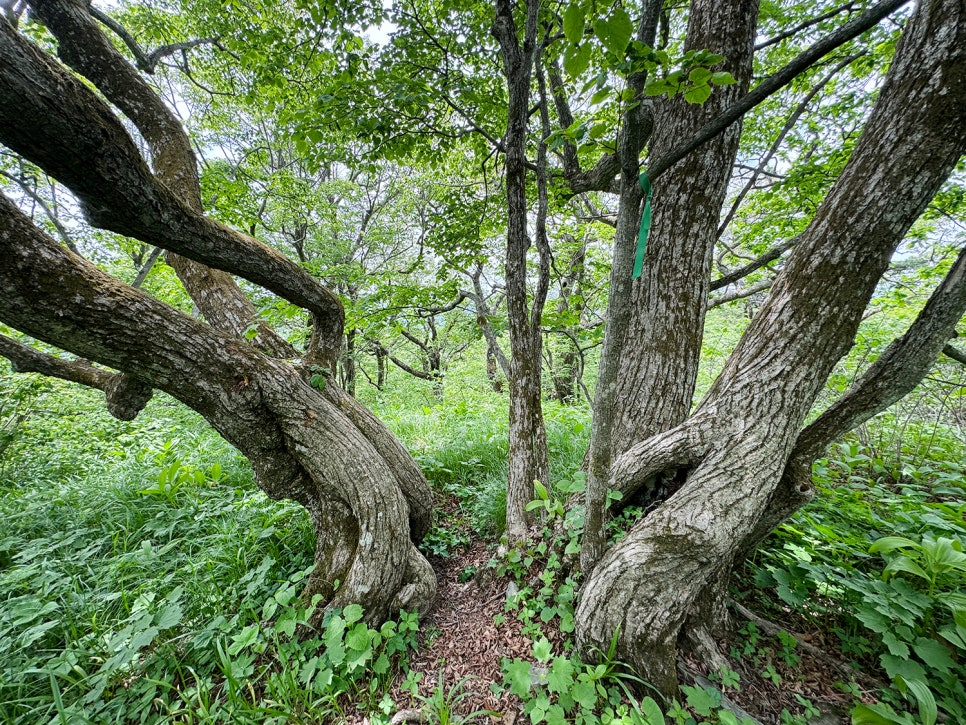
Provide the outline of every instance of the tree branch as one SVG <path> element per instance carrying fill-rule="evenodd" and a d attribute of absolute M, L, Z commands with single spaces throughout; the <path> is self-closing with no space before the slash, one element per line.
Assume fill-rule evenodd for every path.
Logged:
<path fill-rule="evenodd" d="M 344 316 L 340 299 L 309 274 L 276 251 L 189 208 L 168 186 L 154 178 L 125 130 L 104 102 L 82 83 L 54 63 L 6 24 L 0 25 L 0 140 L 72 189 L 93 224 L 181 254 L 189 258 L 241 276 L 312 312 L 324 335 L 340 339 Z"/>
<path fill-rule="evenodd" d="M 161 46 L 150 53 L 145 52 L 130 33 L 118 22 L 102 11 L 91 5 L 89 9 L 91 15 L 114 32 L 128 48 L 134 57 L 138 69 L 149 74 L 153 74 L 160 60 L 177 52 L 184 51 L 202 45 L 218 43 L 218 38 L 195 39 L 178 43 L 168 44 Z"/>
<path fill-rule="evenodd" d="M 945 344 L 941 352 L 948 357 L 966 366 L 966 353 L 953 346 L 950 344 Z"/>
<path fill-rule="evenodd" d="M 812 100 L 839 72 L 865 53 L 861 52 L 847 56 L 813 87 L 789 116 L 775 140 L 764 155 L 758 165 L 733 202 L 725 218 L 718 227 L 718 236 L 720 237 L 732 220 L 741 203 L 754 186 L 758 178 L 764 171 L 769 162 L 777 152 L 785 138 L 807 109 Z"/>
<path fill-rule="evenodd" d="M 746 298 L 754 294 L 769 289 L 772 285 L 775 279 L 766 279 L 754 284 L 749 287 L 733 291 L 710 299 L 708 305 L 709 309 L 737 300 Z"/>
<path fill-rule="evenodd" d="M 850 12 L 855 7 L 856 3 L 851 1 L 823 14 L 803 22 L 796 26 L 783 32 L 776 36 L 755 46 L 755 51 L 757 51 L 778 43 L 796 34 L 801 31 L 844 12 Z"/>
<path fill-rule="evenodd" d="M 133 420 L 154 394 L 151 387 L 123 373 L 114 373 L 95 367 L 83 360 L 70 361 L 43 353 L 4 335 L 0 335 L 0 355 L 8 359 L 15 373 L 37 373 L 50 377 L 54 377 L 100 390 L 105 393 L 108 411 L 116 418 L 126 421 Z"/>
<path fill-rule="evenodd" d="M 751 91 L 705 125 L 693 136 L 675 147 L 648 166 L 647 172 L 652 182 L 684 157 L 721 132 L 758 104 L 788 84 L 796 77 L 823 56 L 875 26 L 879 21 L 905 4 L 909 0 L 884 0 L 816 43 L 798 56 L 777 72 L 767 78 Z"/>
<path fill-rule="evenodd" d="M 710 282 L 710 291 L 716 291 L 742 279 L 772 261 L 779 258 L 782 254 L 792 248 L 798 240 L 797 236 L 768 250 L 759 257 L 746 265 Z"/>

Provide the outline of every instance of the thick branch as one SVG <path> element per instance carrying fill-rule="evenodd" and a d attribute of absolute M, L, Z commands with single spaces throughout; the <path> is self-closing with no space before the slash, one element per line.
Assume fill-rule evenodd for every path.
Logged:
<path fill-rule="evenodd" d="M 21 373 L 33 372 L 69 381 L 100 390 L 105 393 L 108 411 L 116 418 L 126 421 L 133 420 L 152 397 L 153 391 L 149 385 L 122 373 L 113 373 L 93 366 L 82 360 L 70 361 L 40 352 L 4 335 L 0 335 L 0 354 L 11 362 L 14 372 Z"/>
<path fill-rule="evenodd" d="M 4 335 L 0 335 L 0 354 L 10 361 L 13 371 L 17 373 L 36 373 L 65 380 L 104 391 L 115 373 L 95 367 L 83 360 L 70 361 L 43 353 Z"/>
<path fill-rule="evenodd" d="M 694 135 L 651 163 L 647 169 L 649 177 L 654 180 L 691 152 L 724 130 L 751 109 L 782 88 L 823 56 L 873 27 L 883 18 L 905 4 L 909 0 L 884 0 L 804 51 L 780 70 L 763 81 L 754 89 L 709 122 Z"/>
<path fill-rule="evenodd" d="M 37 0 L 37 14 L 59 40 L 58 52 L 62 60 L 97 86 L 105 96 L 132 120 L 148 144 L 154 173 L 188 207 L 199 214 L 203 212 L 196 162 L 189 139 L 177 117 L 108 40 L 89 14 L 87 4 L 78 0 Z M 258 323 L 258 312 L 229 274 L 168 251 L 167 260 L 174 269 L 194 302 L 210 324 L 239 335 L 246 335 L 253 325 L 257 331 L 252 343 L 266 353 L 283 358 L 294 358 L 299 355 L 292 346 L 266 325 Z M 332 346 L 338 346 L 338 332 L 333 332 Z"/>
<path fill-rule="evenodd" d="M 705 454 L 707 446 L 701 428 L 701 421 L 696 417 L 673 429 L 654 436 L 635 445 L 614 459 L 611 471 L 610 488 L 622 494 L 624 501 L 658 474 L 674 469 L 694 467 Z"/>
<path fill-rule="evenodd" d="M 930 369 L 955 332 L 955 327 L 966 312 L 966 248 L 964 248 L 947 275 L 905 334 L 891 344 L 854 385 L 799 436 L 793 456 L 809 462 L 821 454 L 828 444 L 888 407 L 913 390 Z"/>
<path fill-rule="evenodd" d="M 309 274 L 270 247 L 207 218 L 187 207 L 173 191 L 153 177 L 130 138 L 106 105 L 96 95 L 5 24 L 0 24 L 0 141 L 32 161 L 73 190 L 93 224 L 171 250 L 195 260 L 244 277 L 311 311 L 327 336 L 341 337 L 343 320 L 341 300 Z"/>

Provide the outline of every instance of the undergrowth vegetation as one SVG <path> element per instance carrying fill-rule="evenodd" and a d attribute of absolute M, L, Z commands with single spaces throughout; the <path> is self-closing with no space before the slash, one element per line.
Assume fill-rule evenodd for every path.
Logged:
<path fill-rule="evenodd" d="M 467 679 L 418 688 L 422 673 L 409 670 L 409 657 L 418 644 L 416 615 L 403 613 L 376 631 L 364 625 L 358 606 L 331 613 L 318 631 L 307 627 L 313 604 L 296 596 L 312 565 L 314 533 L 300 506 L 268 500 L 255 486 L 247 462 L 191 414 L 162 395 L 132 424 L 108 418 L 97 395 L 28 377 L 0 374 L 4 396 L 0 424 L 0 721 L 12 723 L 153 722 L 189 723 L 338 722 L 353 713 L 365 713 L 372 723 L 387 722 L 399 707 L 416 707 L 432 722 L 486 722 L 488 712 L 464 710 Z M 779 689 L 797 674 L 802 633 L 816 639 L 883 686 L 876 692 L 839 672 L 837 686 L 851 698 L 853 722 L 907 725 L 966 721 L 966 489 L 961 432 L 896 410 L 837 445 L 814 466 L 818 497 L 774 533 L 749 562 L 735 598 L 785 628 L 769 637 L 747 622 L 730 645 L 734 669 L 711 673 L 711 680 L 683 687 L 680 700 L 665 702 L 605 652 L 593 666 L 579 660 L 572 638 L 574 605 L 581 579 L 573 566 L 579 547 L 580 509 L 563 505 L 584 484 L 579 469 L 590 429 L 586 407 L 547 404 L 553 480 L 537 485 L 531 508 L 541 514 L 544 528 L 528 548 L 501 550 L 485 571 L 466 570 L 460 579 L 494 575 L 509 583 L 505 610 L 497 620 L 514 620 L 532 644 L 529 657 L 505 658 L 497 691 L 518 697 L 531 723 L 748 723 L 731 702 L 744 685 L 739 666 Z M 421 547 L 435 557 L 452 557 L 481 540 L 497 546 L 505 509 L 506 399 L 483 389 L 462 385 L 458 399 L 411 390 L 409 395 L 370 401 L 411 449 L 441 498 L 436 524 Z M 820 711 L 801 695 L 797 706 L 783 711 L 782 723 L 806 723 Z M 610 530 L 617 537 L 639 510 L 629 506 Z"/>

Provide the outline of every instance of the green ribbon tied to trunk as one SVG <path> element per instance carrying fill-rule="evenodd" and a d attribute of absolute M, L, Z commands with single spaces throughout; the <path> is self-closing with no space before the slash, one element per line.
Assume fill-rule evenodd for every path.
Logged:
<path fill-rule="evenodd" d="M 651 224 L 651 208 L 652 188 L 650 180 L 646 172 L 642 172 L 639 177 L 639 181 L 644 197 L 644 205 L 642 214 L 632 279 L 636 279 L 641 276 L 648 235 Z"/>

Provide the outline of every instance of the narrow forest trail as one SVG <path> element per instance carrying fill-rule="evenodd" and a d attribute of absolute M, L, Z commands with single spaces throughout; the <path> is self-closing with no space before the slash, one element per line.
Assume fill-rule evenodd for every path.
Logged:
<path fill-rule="evenodd" d="M 506 611 L 507 593 L 512 577 L 499 577 L 489 565 L 494 549 L 485 542 L 478 541 L 448 557 L 430 556 L 440 582 L 435 608 L 421 623 L 421 647 L 411 657 L 409 672 L 420 674 L 417 699 L 403 687 L 405 674 L 397 674 L 390 692 L 399 717 L 393 722 L 436 722 L 430 714 L 429 720 L 416 720 L 419 709 L 427 712 L 426 700 L 441 686 L 459 719 L 488 710 L 491 714 L 477 714 L 463 722 L 485 724 L 530 722 L 521 700 L 507 691 L 500 665 L 505 658 L 531 659 L 533 643 L 512 611 Z M 792 620 L 781 624 L 795 635 L 801 647 L 784 646 L 769 623 L 751 626 L 752 635 L 743 634 L 735 641 L 718 643 L 739 683 L 723 689 L 726 699 L 764 725 L 806 721 L 817 725 L 848 723 L 847 713 L 854 700 L 848 688 L 872 702 L 874 680 L 854 671 L 836 657 L 837 650 L 828 635 Z M 721 678 L 700 662 L 687 657 L 682 662 L 682 684 L 721 687 Z M 563 636 L 552 624 L 542 627 L 558 653 L 562 653 Z M 346 721 L 352 725 L 368 725 L 369 720 L 361 713 L 350 713 Z M 858 678 L 866 687 L 848 681 Z M 789 715 L 808 719 L 789 720 Z"/>

